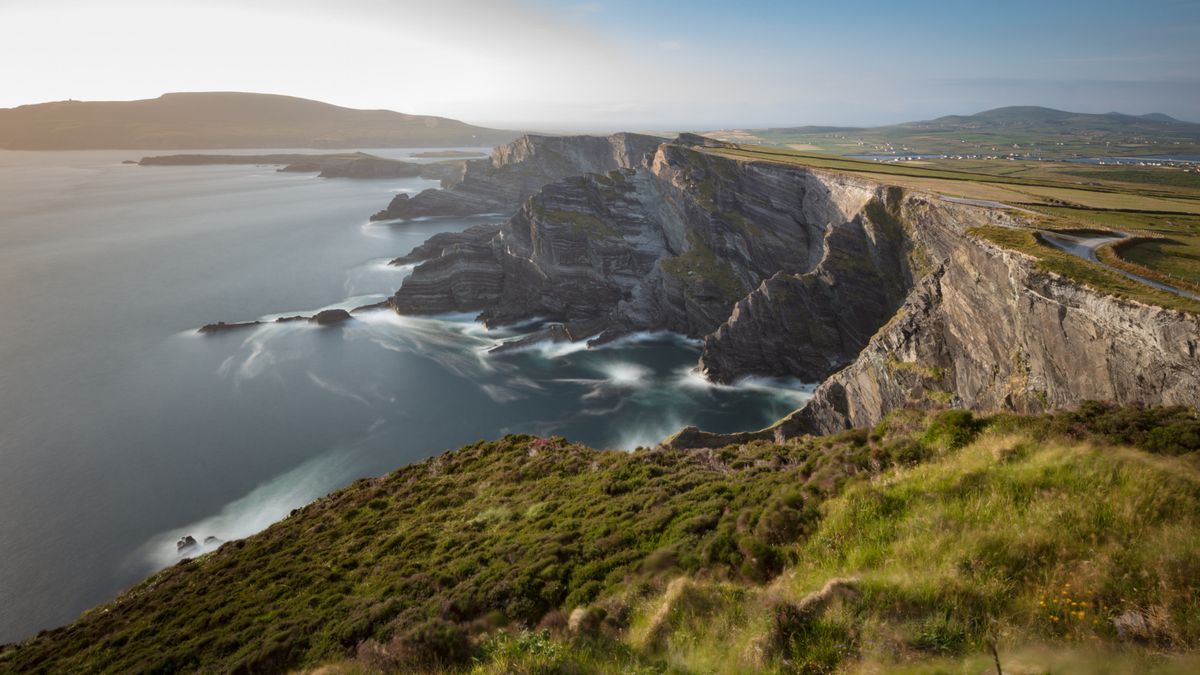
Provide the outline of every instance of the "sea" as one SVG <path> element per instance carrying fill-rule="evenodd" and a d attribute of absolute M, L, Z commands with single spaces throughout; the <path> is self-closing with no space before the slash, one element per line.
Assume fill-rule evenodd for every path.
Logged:
<path fill-rule="evenodd" d="M 163 567 L 179 562 L 175 541 L 186 535 L 223 541 L 252 535 L 304 504 L 362 477 L 379 475 L 471 442 L 514 433 L 561 436 L 597 447 L 627 451 L 655 443 L 687 424 L 721 432 L 761 428 L 805 402 L 813 388 L 797 382 L 748 380 L 731 387 L 711 385 L 694 372 L 700 346 L 678 335 L 639 333 L 594 350 L 579 344 L 547 344 L 501 356 L 488 351 L 499 342 L 530 331 L 532 324 L 490 331 L 469 315 L 410 317 L 383 310 L 362 313 L 339 328 L 290 323 L 202 336 L 196 328 L 214 321 L 236 322 L 363 306 L 387 298 L 412 270 L 387 264 L 434 234 L 502 220 L 503 216 L 372 223 L 368 218 L 399 192 L 413 194 L 438 185 L 425 179 L 358 180 L 279 172 L 275 166 L 141 166 L 122 163 L 150 153 L 144 151 L 0 152 L 0 643 L 14 642 L 69 621 Z M 363 149 L 378 155 L 410 160 L 413 149 Z M 267 151 L 213 150 L 225 154 Z"/>

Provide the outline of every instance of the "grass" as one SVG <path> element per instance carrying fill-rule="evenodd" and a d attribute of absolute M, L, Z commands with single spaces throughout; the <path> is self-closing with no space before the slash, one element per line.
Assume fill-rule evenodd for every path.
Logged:
<path fill-rule="evenodd" d="M 1131 237 L 1122 241 L 1100 247 L 1097 251 L 1097 257 L 1104 263 L 1123 270 L 1200 294 L 1200 256 L 1187 249 L 1197 246 L 1200 242 L 1186 242 L 1176 238 Z M 1184 248 L 1182 252 L 1173 249 Z"/>
<path fill-rule="evenodd" d="M 1200 173 L 1186 171 L 1176 168 L 1144 167 L 1132 167 L 1122 166 L 1102 169 L 1076 170 L 1068 172 L 1072 175 L 1084 178 L 1103 181 L 1112 181 L 1145 185 L 1168 185 L 1200 190 Z"/>
<path fill-rule="evenodd" d="M 0 672 L 132 672 L 186 670 L 268 672 L 321 667 L 323 673 L 428 672 L 831 672 L 835 670 L 957 672 L 987 661 L 987 641 L 996 640 L 1002 658 L 1080 672 L 1109 656 L 1134 670 L 1183 664 L 1200 642 L 1200 414 L 1182 409 L 1122 409 L 1090 404 L 1076 412 L 1034 417 L 898 412 L 878 428 L 776 444 L 762 442 L 710 451 L 643 449 L 630 453 L 592 450 L 563 440 L 521 436 L 475 444 L 380 478 L 362 481 L 309 505 L 262 533 L 163 571 L 72 624 L 0 651 Z"/>
<path fill-rule="evenodd" d="M 748 291 L 734 273 L 732 267 L 727 263 L 718 259 L 712 250 L 704 240 L 690 231 L 688 235 L 689 249 L 679 256 L 663 259 L 660 263 L 664 271 L 686 284 L 697 282 L 710 285 L 715 288 L 722 301 L 732 303 L 743 297 Z"/>
<path fill-rule="evenodd" d="M 1066 277 L 1100 291 L 1124 298 L 1185 312 L 1200 313 L 1200 302 L 1159 290 L 1130 279 L 1096 264 L 1069 254 L 1042 242 L 1039 236 L 1032 230 L 988 226 L 973 228 L 968 232 L 1004 248 L 1027 254 L 1035 258 L 1039 269 Z"/>
<path fill-rule="evenodd" d="M 1080 156 L 1146 156 L 1200 153 L 1200 146 L 1194 133 L 1133 133 L 1111 129 L 1076 134 L 1059 128 L 1044 127 L 1040 129 L 1007 127 L 979 130 L 966 128 L 922 129 L 900 125 L 868 129 L 854 128 L 777 128 L 723 132 L 717 136 L 740 142 L 795 146 L 836 154 L 872 154 L 877 153 L 983 155 L 1031 154 L 1051 158 L 1070 158 Z"/>
<path fill-rule="evenodd" d="M 1105 262 L 1180 287 L 1194 289 L 1200 285 L 1200 216 L 1174 213 L 1085 209 L 1073 207 L 1035 206 L 1033 210 L 1052 216 L 1057 220 L 1089 227 L 1101 226 L 1117 229 L 1135 236 L 1134 240 L 1114 248 Z M 1127 267 L 1122 265 L 1121 261 L 1131 264 Z M 1103 248 L 1099 255 L 1105 256 Z"/>

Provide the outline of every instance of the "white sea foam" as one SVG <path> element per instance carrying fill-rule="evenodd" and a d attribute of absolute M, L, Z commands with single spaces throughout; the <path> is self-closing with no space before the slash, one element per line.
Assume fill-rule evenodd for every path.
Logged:
<path fill-rule="evenodd" d="M 637 387 L 646 384 L 653 374 L 651 369 L 636 363 L 625 361 L 615 361 L 601 364 L 599 369 L 606 377 L 606 382 L 619 387 Z"/>
<path fill-rule="evenodd" d="M 695 389 L 737 391 L 755 391 L 769 394 L 781 399 L 794 403 L 799 407 L 810 399 L 817 385 L 802 382 L 795 379 L 748 376 L 729 384 L 719 383 L 708 380 L 695 367 L 687 367 L 679 370 L 676 375 L 676 380 L 680 386 Z"/>
<path fill-rule="evenodd" d="M 244 496 L 228 504 L 217 514 L 178 528 L 171 529 L 153 537 L 135 552 L 133 562 L 140 566 L 148 564 L 158 569 L 174 564 L 182 557 L 175 544 L 180 538 L 190 535 L 196 539 L 198 546 L 181 554 L 193 557 L 217 548 L 221 542 L 205 544 L 204 539 L 212 536 L 224 541 L 247 537 L 260 531 L 288 515 L 290 511 L 312 501 L 355 476 L 356 452 L 340 450 L 328 453 L 305 462 L 293 469 L 261 484 Z M 376 429 L 380 426 L 377 421 L 371 428 Z"/>
<path fill-rule="evenodd" d="M 684 422 L 674 415 L 657 418 L 652 422 L 642 424 L 626 425 L 625 429 L 617 438 L 611 447 L 623 450 L 633 450 L 639 447 L 654 447 L 663 440 L 685 426 Z"/>
<path fill-rule="evenodd" d="M 306 372 L 307 377 L 319 388 L 337 396 L 356 401 L 368 407 L 371 407 L 371 402 L 363 396 L 352 391 L 348 388 L 323 378 L 322 378 L 310 370 Z"/>

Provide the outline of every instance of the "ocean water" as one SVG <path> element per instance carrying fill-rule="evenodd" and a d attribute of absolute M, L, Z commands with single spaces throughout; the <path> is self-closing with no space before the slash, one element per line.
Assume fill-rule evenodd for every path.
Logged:
<path fill-rule="evenodd" d="M 120 164 L 145 152 L 0 152 L 0 642 L 10 642 L 67 621 L 178 558 L 173 544 L 182 534 L 229 539 L 257 532 L 296 507 L 362 476 L 378 475 L 466 443 L 512 432 L 560 435 L 601 447 L 628 448 L 651 444 L 687 423 L 722 431 L 759 428 L 805 401 L 807 389 L 795 383 L 749 381 L 735 387 L 713 387 L 693 374 L 698 346 L 670 335 L 637 335 L 597 350 L 553 344 L 500 357 L 487 348 L 521 330 L 487 331 L 470 316 L 404 317 L 385 311 L 367 313 L 338 329 L 286 324 L 202 337 L 194 329 L 213 320 L 238 321 L 367 304 L 391 294 L 410 270 L 385 264 L 433 234 L 499 218 L 435 219 L 409 223 L 371 223 L 366 220 L 398 191 L 415 192 L 435 184 L 421 179 L 358 181 L 277 172 L 273 166 L 143 167 Z M 376 151 L 403 159 L 408 150 Z"/>

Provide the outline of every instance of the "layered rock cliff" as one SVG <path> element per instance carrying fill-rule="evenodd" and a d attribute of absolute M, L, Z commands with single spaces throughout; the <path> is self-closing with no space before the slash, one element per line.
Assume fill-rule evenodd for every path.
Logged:
<path fill-rule="evenodd" d="M 1200 403 L 1200 321 L 1197 317 L 1116 299 L 1038 269 L 1034 259 L 992 245 L 972 232 L 980 226 L 1023 227 L 1019 214 L 902 191 L 852 176 L 780 163 L 741 160 L 722 155 L 713 142 L 686 136 L 658 146 L 648 161 L 550 182 L 526 200 L 516 215 L 497 229 L 478 228 L 431 242 L 406 261 L 424 260 L 389 302 L 401 313 L 476 311 L 491 325 L 541 317 L 564 324 L 550 338 L 604 340 L 637 330 L 669 330 L 705 340 L 699 369 L 712 380 L 728 382 L 752 374 L 793 377 L 822 384 L 806 407 L 759 434 L 711 437 L 691 429 L 675 442 L 703 444 L 757 437 L 777 438 L 875 424 L 896 407 L 946 406 L 1033 411 L 1071 405 L 1090 398 L 1127 403 Z M 547 155 L 529 141 L 496 151 L 505 166 L 521 166 L 521 176 L 550 174 L 532 167 Z M 525 183 L 492 191 L 513 194 L 531 188 Z"/>
<path fill-rule="evenodd" d="M 699 338 L 710 334 L 728 320 L 735 304 L 773 275 L 811 275 L 801 282 L 827 289 L 836 279 L 844 278 L 846 292 L 855 288 L 864 309 L 862 319 L 873 325 L 863 328 L 844 325 L 845 363 L 898 305 L 911 282 L 902 230 L 889 220 L 880 224 L 866 214 L 867 204 L 883 204 L 888 194 L 878 187 L 836 175 L 821 176 L 799 168 L 735 163 L 681 143 L 661 144 L 646 167 L 573 177 L 548 185 L 529 199 L 486 245 L 482 230 L 431 243 L 442 255 L 417 267 L 394 297 L 393 306 L 405 313 L 479 311 L 486 322 L 500 325 L 537 316 L 574 324 L 587 321 L 607 338 L 638 330 L 668 330 Z M 874 251 L 866 265 L 888 272 L 859 285 L 856 271 L 865 265 L 852 250 L 861 244 Z M 820 377 L 828 372 L 828 365 L 792 374 Z"/>
<path fill-rule="evenodd" d="M 780 424 L 781 434 L 815 433 L 874 424 L 895 407 L 947 405 L 980 410 L 1003 409 L 1032 412 L 1072 406 L 1089 399 L 1131 404 L 1200 405 L 1200 317 L 1107 296 L 1059 276 L 1039 271 L 1031 258 L 967 235 L 943 256 L 936 270 L 915 289 L 896 318 L 875 336 L 853 364 L 823 383 L 808 406 Z"/>
<path fill-rule="evenodd" d="M 638 134 L 622 133 L 607 137 L 589 136 L 560 137 L 527 135 L 493 150 L 489 159 L 467 161 L 457 175 L 442 177 L 442 189 L 427 190 L 413 197 L 401 193 L 383 210 L 372 216 L 373 220 L 407 219 L 430 216 L 463 216 L 490 213 L 513 214 L 524 201 L 550 183 L 586 173 L 602 173 L 645 166 L 662 139 Z"/>

